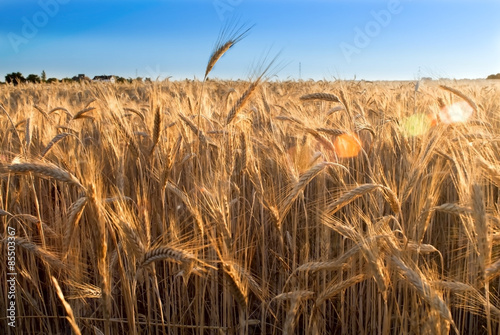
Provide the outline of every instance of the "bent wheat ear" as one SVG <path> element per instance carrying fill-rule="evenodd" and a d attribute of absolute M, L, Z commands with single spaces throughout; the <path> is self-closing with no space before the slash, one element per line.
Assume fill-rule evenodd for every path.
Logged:
<path fill-rule="evenodd" d="M 179 249 L 167 246 L 162 246 L 155 248 L 151 249 L 145 253 L 140 265 L 142 267 L 146 266 L 157 260 L 166 260 L 178 263 L 182 263 L 189 262 L 196 259 L 196 258 L 192 253 Z"/>
<path fill-rule="evenodd" d="M 64 132 L 55 136 L 47 145 L 41 153 L 41 157 L 43 158 L 50 150 L 56 143 L 68 136 L 73 134 Z"/>
<path fill-rule="evenodd" d="M 246 310 L 248 303 L 248 291 L 246 285 L 244 285 L 239 274 L 231 264 L 227 263 L 223 265 L 223 270 L 224 276 L 228 283 L 230 291 L 233 296 L 240 307 L 244 310 Z"/>
<path fill-rule="evenodd" d="M 378 188 L 383 189 L 391 207 L 394 212 L 399 213 L 400 209 L 400 206 L 397 198 L 393 191 L 386 187 L 382 185 L 376 184 L 364 184 L 344 194 L 328 207 L 327 211 L 330 215 L 333 214 L 349 203 L 365 194 L 370 192 Z"/>
<path fill-rule="evenodd" d="M 246 29 L 244 25 L 237 27 L 231 27 L 226 26 L 222 31 L 216 43 L 216 45 L 209 59 L 204 77 L 205 80 L 219 59 L 232 47 L 246 36 L 253 26 Z"/>
<path fill-rule="evenodd" d="M 426 301 L 429 305 L 439 313 L 441 317 L 449 323 L 458 334 L 460 333 L 457 328 L 454 322 L 450 311 L 448 307 L 441 297 L 438 295 L 421 275 L 409 267 L 397 256 L 393 255 L 390 259 L 392 263 L 396 267 L 398 271 L 418 293 L 422 299 Z"/>
<path fill-rule="evenodd" d="M 72 242 L 74 232 L 77 225 L 87 204 L 87 197 L 81 197 L 71 205 L 65 228 L 65 233 L 64 235 L 65 239 L 64 244 L 66 252 L 65 259 L 70 250 L 71 240 Z"/>
<path fill-rule="evenodd" d="M 318 296 L 315 303 L 317 307 L 318 306 L 322 305 L 326 300 L 331 298 L 339 293 L 344 290 L 366 279 L 368 277 L 364 274 L 359 274 L 346 280 L 340 282 L 336 279 L 330 282 L 328 287 L 322 292 Z"/>
<path fill-rule="evenodd" d="M 56 166 L 51 164 L 35 163 L 21 163 L 19 164 L 12 164 L 7 167 L 8 170 L 14 173 L 23 173 L 32 172 L 36 174 L 44 176 L 53 178 L 60 181 L 75 185 L 83 189 L 85 188 L 76 177 L 70 173 Z"/>
<path fill-rule="evenodd" d="M 95 107 L 88 107 L 90 108 L 86 108 L 82 110 L 81 110 L 75 114 L 72 118 L 72 120 L 74 120 L 82 118 L 86 118 L 87 116 L 83 114 L 85 114 L 96 109 Z"/>
<path fill-rule="evenodd" d="M 310 94 L 307 94 L 300 97 L 300 100 L 305 101 L 315 100 L 319 100 L 335 102 L 341 102 L 339 98 L 336 95 L 328 93 L 314 93 Z"/>
<path fill-rule="evenodd" d="M 475 102 L 470 98 L 462 92 L 456 89 L 449 87 L 445 85 L 440 85 L 439 87 L 454 94 L 463 99 L 473 108 L 475 113 L 477 113 L 477 106 Z"/>

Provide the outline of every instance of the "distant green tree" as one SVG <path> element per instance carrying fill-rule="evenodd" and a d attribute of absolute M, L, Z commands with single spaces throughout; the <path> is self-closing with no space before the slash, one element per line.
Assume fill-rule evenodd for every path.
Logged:
<path fill-rule="evenodd" d="M 116 78 L 116 82 L 119 83 L 124 83 L 128 80 L 124 78 L 125 77 L 117 76 Z"/>
<path fill-rule="evenodd" d="M 41 78 L 42 82 L 46 82 L 47 80 L 46 74 L 44 70 L 43 70 L 41 74 Z"/>
<path fill-rule="evenodd" d="M 500 79 L 500 73 L 496 73 L 498 74 L 493 74 L 488 76 L 487 79 Z"/>
<path fill-rule="evenodd" d="M 60 81 L 56 78 L 50 77 L 52 78 L 49 78 L 45 81 L 48 83 L 56 82 Z"/>
<path fill-rule="evenodd" d="M 30 74 L 26 79 L 26 81 L 33 83 L 40 83 L 41 81 L 40 77 L 38 75 L 34 74 Z"/>
<path fill-rule="evenodd" d="M 12 72 L 14 73 L 7 74 L 5 77 L 6 84 L 7 83 L 11 83 L 15 85 L 15 86 L 21 83 L 24 83 L 26 80 L 22 74 L 23 73 L 17 72 Z"/>

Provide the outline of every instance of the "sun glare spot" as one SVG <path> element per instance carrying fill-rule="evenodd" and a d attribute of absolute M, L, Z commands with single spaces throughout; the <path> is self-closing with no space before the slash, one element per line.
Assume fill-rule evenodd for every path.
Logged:
<path fill-rule="evenodd" d="M 337 136 L 333 144 L 336 152 L 337 156 L 341 158 L 349 158 L 354 157 L 358 155 L 361 149 L 361 144 L 360 140 L 358 136 L 354 134 L 341 134 L 343 135 Z"/>
<path fill-rule="evenodd" d="M 436 120 L 433 115 L 429 115 L 422 113 L 418 113 L 408 117 L 403 120 L 403 128 L 405 133 L 410 136 L 420 136 L 426 133 L 430 128 L 436 124 Z"/>
<path fill-rule="evenodd" d="M 439 117 L 441 121 L 446 124 L 458 123 L 462 123 L 466 122 L 472 116 L 473 112 L 473 108 L 465 101 L 461 101 L 447 106 L 442 107 L 439 113 Z"/>

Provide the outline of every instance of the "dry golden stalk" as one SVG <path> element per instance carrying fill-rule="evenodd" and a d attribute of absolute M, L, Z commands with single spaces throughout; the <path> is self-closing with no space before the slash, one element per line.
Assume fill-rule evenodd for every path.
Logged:
<path fill-rule="evenodd" d="M 334 166 L 339 167 L 345 169 L 343 165 L 338 164 L 329 162 L 321 162 L 310 168 L 310 169 L 300 176 L 299 180 L 296 182 L 293 188 L 283 202 L 279 215 L 280 221 L 278 221 L 278 226 L 281 227 L 282 220 L 283 220 L 290 209 L 293 203 L 305 188 L 316 176 L 322 172 L 325 168 Z"/>
<path fill-rule="evenodd" d="M 57 294 L 63 305 L 68 315 L 67 318 L 73 331 L 76 335 L 81 335 L 81 333 L 74 316 L 73 311 L 69 303 L 66 301 L 61 289 L 56 278 L 52 277 L 51 278 L 52 282 L 56 290 Z"/>
<path fill-rule="evenodd" d="M 481 157 L 478 157 L 477 162 L 478 160 L 479 165 L 489 174 L 489 178 L 495 183 L 497 187 L 500 187 L 500 168 L 494 165 L 489 163 Z"/>
<path fill-rule="evenodd" d="M 482 271 L 486 271 L 486 268 L 490 265 L 491 259 L 491 244 L 486 217 L 486 211 L 484 203 L 484 198 L 481 186 L 477 184 L 473 184 L 471 193 L 472 199 L 472 216 L 474 220 L 479 255 L 478 256 L 479 261 Z"/>
<path fill-rule="evenodd" d="M 247 143 L 245 133 L 242 132 L 240 135 L 241 151 L 241 171 L 245 171 L 247 167 Z"/>
<path fill-rule="evenodd" d="M 288 308 L 285 320 L 283 327 L 284 331 L 283 334 L 289 335 L 295 333 L 295 329 L 297 317 L 298 314 L 300 309 L 300 304 L 301 302 L 300 295 L 297 295 L 297 296 L 291 299 L 289 308 Z"/>
<path fill-rule="evenodd" d="M 125 138 L 132 152 L 132 153 L 135 157 L 139 157 L 139 156 L 141 152 L 138 145 L 135 140 L 134 138 L 129 131 L 125 127 L 119 118 L 118 118 L 113 114 L 111 114 L 113 120 L 115 125 L 116 125 L 120 132 Z"/>
<path fill-rule="evenodd" d="M 318 294 L 318 296 L 315 302 L 316 307 L 318 307 L 324 303 L 328 299 L 330 299 L 335 296 L 342 291 L 368 278 L 365 274 L 359 274 L 348 279 L 340 282 L 336 278 L 330 282 L 325 290 Z"/>
<path fill-rule="evenodd" d="M 201 216 L 199 212 L 192 204 L 188 196 L 175 185 L 167 181 L 165 185 L 166 188 L 180 198 L 186 206 L 189 211 L 194 218 L 198 229 L 199 229 L 201 235 L 205 234 L 204 233 L 204 224 Z"/>
<path fill-rule="evenodd" d="M 27 118 L 26 122 L 25 131 L 25 141 L 27 149 L 30 145 L 31 139 L 31 118 Z"/>

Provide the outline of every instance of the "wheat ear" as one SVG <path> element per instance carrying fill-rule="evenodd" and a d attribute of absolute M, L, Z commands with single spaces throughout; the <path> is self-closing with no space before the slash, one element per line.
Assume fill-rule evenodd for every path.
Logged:
<path fill-rule="evenodd" d="M 454 322 L 450 311 L 448 307 L 444 301 L 439 297 L 431 287 L 418 273 L 411 269 L 397 256 L 394 255 L 390 257 L 392 262 L 398 269 L 402 276 L 407 279 L 410 284 L 414 287 L 419 294 L 431 307 L 436 309 L 441 316 L 448 322 L 450 323 L 457 334 L 460 334 Z"/>
<path fill-rule="evenodd" d="M 252 94 L 256 89 L 257 88 L 261 78 L 259 77 L 256 81 L 252 82 L 245 92 L 243 94 L 236 102 L 233 106 L 228 114 L 226 121 L 226 125 L 230 124 L 234 119 L 236 116 L 244 107 L 248 102 Z"/>
<path fill-rule="evenodd" d="M 449 87 L 445 85 L 440 85 L 440 89 L 441 88 L 454 94 L 465 100 L 474 110 L 474 112 L 478 113 L 477 112 L 477 107 L 476 103 L 462 92 L 456 89 Z"/>
<path fill-rule="evenodd" d="M 70 247 L 74 232 L 76 226 L 78 222 L 82 215 L 84 209 L 87 204 L 87 197 L 81 197 L 76 201 L 72 204 L 69 210 L 69 213 L 65 228 L 65 237 L 64 241 L 66 253 L 65 258 L 70 251 Z"/>
<path fill-rule="evenodd" d="M 393 211 L 397 213 L 400 211 L 400 206 L 397 198 L 393 191 L 386 187 L 382 185 L 376 184 L 364 184 L 344 194 L 332 204 L 328 207 L 327 211 L 329 214 L 333 214 L 349 203 L 365 194 L 370 192 L 378 188 L 383 189 L 386 193 L 388 197 L 389 202 Z"/>
<path fill-rule="evenodd" d="M 215 48 L 210 57 L 207 65 L 205 74 L 203 79 L 206 79 L 213 68 L 219 59 L 232 47 L 246 36 L 252 27 L 245 29 L 244 25 L 240 26 L 231 28 L 226 26 L 221 33 L 217 42 Z M 241 30 L 246 29 L 243 31 Z M 227 40 L 224 42 L 222 41 Z"/>
<path fill-rule="evenodd" d="M 41 153 L 41 156 L 42 158 L 46 156 L 46 155 L 51 149 L 54 145 L 66 137 L 73 134 L 64 132 L 57 135 L 51 140 L 43 150 Z"/>
<path fill-rule="evenodd" d="M 203 132 L 190 120 L 184 114 L 180 113 L 179 112 L 179 116 L 181 119 L 191 130 L 199 139 L 201 143 L 206 144 L 208 143 L 207 139 Z"/>
<path fill-rule="evenodd" d="M 191 262 L 197 258 L 193 254 L 184 250 L 167 246 L 160 246 L 151 249 L 146 252 L 143 257 L 140 263 L 140 267 L 144 267 L 156 261 L 160 260 L 164 260 L 171 261 L 177 263 Z"/>
<path fill-rule="evenodd" d="M 25 173 L 32 172 L 38 175 L 40 175 L 53 178 L 59 181 L 78 186 L 83 189 L 84 188 L 80 182 L 75 176 L 68 172 L 56 166 L 51 164 L 37 163 L 21 163 L 17 164 L 13 164 L 6 167 L 8 170 L 14 173 Z"/>
<path fill-rule="evenodd" d="M 312 94 L 307 94 L 300 97 L 300 100 L 305 101 L 316 100 L 320 100 L 334 102 L 341 102 L 339 98 L 336 95 L 328 93 L 310 93 Z"/>
<path fill-rule="evenodd" d="M 248 293 L 246 285 L 243 283 L 239 274 L 233 266 L 229 263 L 223 263 L 223 273 L 225 278 L 228 283 L 229 289 L 231 293 L 242 310 L 246 310 L 248 302 Z"/>
<path fill-rule="evenodd" d="M 90 118 L 86 115 L 85 114 L 96 109 L 95 107 L 88 107 L 90 108 L 86 108 L 82 110 L 81 110 L 75 114 L 72 118 L 72 120 L 74 120 L 84 118 Z"/>
<path fill-rule="evenodd" d="M 314 305 L 318 306 L 322 305 L 324 301 L 333 297 L 343 290 L 344 290 L 368 278 L 365 274 L 359 274 L 346 280 L 340 282 L 336 279 L 330 282 L 327 288 L 322 292 L 318 296 Z"/>
<path fill-rule="evenodd" d="M 152 137 L 152 145 L 150 151 L 150 155 L 152 154 L 159 140 L 160 133 L 161 127 L 161 116 L 160 109 L 158 106 L 156 109 L 154 123 Z"/>

